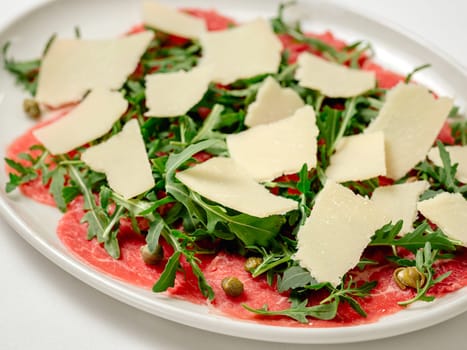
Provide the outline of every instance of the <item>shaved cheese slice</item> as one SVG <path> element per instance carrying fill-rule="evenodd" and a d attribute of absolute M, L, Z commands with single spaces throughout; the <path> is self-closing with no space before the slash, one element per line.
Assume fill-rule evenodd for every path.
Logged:
<path fill-rule="evenodd" d="M 393 223 L 403 219 L 403 225 L 400 234 L 403 235 L 413 230 L 413 223 L 417 217 L 417 203 L 421 194 L 429 188 L 429 183 L 426 181 L 415 181 L 417 182 L 399 184 L 390 186 L 385 186 L 376 188 L 371 199 L 381 211 L 385 213 Z"/>
<path fill-rule="evenodd" d="M 389 222 L 386 217 L 371 201 L 353 193 L 350 189 L 329 180 L 316 198 L 315 204 L 309 217 L 299 231 L 297 236 L 298 248 L 294 258 L 303 267 L 307 269 L 318 282 L 329 282 L 334 286 L 338 285 L 341 281 L 342 276 L 359 262 L 362 253 L 377 229 Z"/>
<path fill-rule="evenodd" d="M 205 162 L 183 171 L 176 174 L 176 178 L 192 190 L 207 198 L 224 206 L 252 216 L 261 218 L 279 214 L 284 214 L 289 211 L 297 209 L 298 205 L 295 201 L 271 194 L 268 190 L 256 182 L 241 168 L 231 158 L 214 157 Z"/>
<path fill-rule="evenodd" d="M 116 39 L 104 40 L 55 39 L 42 60 L 38 81 L 38 86 L 36 98 L 39 102 L 56 107 L 70 102 L 79 101 L 88 90 L 100 87 L 108 89 L 119 89 L 128 77 L 136 68 L 140 58 L 153 38 L 153 33 L 148 31 Z"/>
<path fill-rule="evenodd" d="M 320 91 L 323 95 L 334 98 L 341 97 L 347 98 L 360 95 L 365 92 L 375 87 L 376 81 L 374 72 L 352 69 L 342 65 L 327 61 L 307 52 L 303 52 L 298 58 L 298 67 L 295 76 L 298 81 L 300 86 Z"/>
<path fill-rule="evenodd" d="M 81 160 L 91 167 L 95 171 L 105 173 L 111 189 L 128 199 L 140 194 L 152 188 L 155 183 L 143 140 L 137 120 L 133 119 L 126 123 L 121 132 L 108 140 L 95 146 L 91 147 L 82 153 Z"/>
<path fill-rule="evenodd" d="M 467 184 L 467 145 L 462 146 L 445 146 L 446 151 L 450 154 L 451 164 L 458 164 L 457 168 L 456 177 L 460 182 Z M 434 147 L 429 151 L 428 155 L 428 159 L 433 162 L 436 166 L 443 167 L 443 163 L 440 156 L 438 147 Z"/>
<path fill-rule="evenodd" d="M 309 170 L 317 165 L 317 138 L 319 131 L 315 122 L 315 114 L 313 108 L 307 105 L 297 110 L 293 116 L 268 124 L 263 124 L 237 134 L 228 135 L 226 140 L 230 155 L 238 164 L 244 168 L 258 181 L 268 181 L 284 174 L 289 174 L 298 172 L 306 162 Z"/>
<path fill-rule="evenodd" d="M 342 138 L 336 148 L 336 153 L 330 157 L 330 165 L 326 171 L 326 176 L 331 179 L 337 182 L 356 181 L 360 181 L 367 180 L 374 177 L 386 174 L 384 142 L 384 134 L 381 132 L 374 132 L 376 133 L 360 134 Z"/>
<path fill-rule="evenodd" d="M 276 80 L 269 76 L 264 81 L 258 91 L 255 102 L 249 105 L 245 119 L 245 125 L 250 127 L 273 122 L 282 119 L 291 115 L 298 109 L 304 106 L 304 103 L 300 96 L 291 88 L 282 88 Z"/>
<path fill-rule="evenodd" d="M 203 33 L 207 31 L 206 22 L 202 19 L 187 14 L 170 7 L 154 1 L 147 1 L 143 3 L 143 22 L 148 26 L 164 32 L 186 38 L 195 39 L 199 38 Z"/>
<path fill-rule="evenodd" d="M 366 132 L 384 131 L 385 138 L 387 176 L 393 179 L 398 179 L 402 177 L 419 162 L 424 159 L 442 127 L 453 105 L 452 99 L 443 97 L 435 99 L 428 89 L 422 86 L 401 83 L 387 93 L 386 101 L 375 120 L 371 123 Z"/>
<path fill-rule="evenodd" d="M 182 71 L 167 73 L 159 73 L 146 76 L 146 105 L 149 109 L 144 116 L 161 117 L 168 117 L 179 116 L 185 114 L 197 103 L 201 100 L 208 88 L 210 81 L 210 76 L 211 70 L 207 67 L 197 67 L 188 72 Z"/>
<path fill-rule="evenodd" d="M 75 108 L 67 115 L 51 124 L 33 131 L 34 136 L 53 154 L 63 154 L 98 138 L 104 135 L 111 129 L 113 125 L 127 109 L 128 103 L 120 93 L 99 88 L 91 91 L 87 97 Z"/>
<path fill-rule="evenodd" d="M 440 228 L 445 234 L 454 239 L 461 241 L 466 248 L 467 246 L 467 200 L 459 193 L 450 193 L 444 192 L 430 199 L 422 201 L 418 203 L 418 210 L 429 220 Z"/>
<path fill-rule="evenodd" d="M 261 74 L 278 72 L 281 57 L 282 45 L 280 41 L 273 32 L 269 22 L 263 19 L 258 19 L 254 21 L 234 28 L 221 31 L 209 32 L 201 36 L 200 40 L 203 50 L 203 55 L 201 59 L 200 65 L 208 65 L 213 67 L 213 81 L 223 84 L 229 84 L 239 79 L 252 77 Z"/>

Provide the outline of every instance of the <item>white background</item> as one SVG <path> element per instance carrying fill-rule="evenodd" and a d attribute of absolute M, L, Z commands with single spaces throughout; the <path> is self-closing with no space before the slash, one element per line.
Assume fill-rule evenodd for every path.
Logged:
<path fill-rule="evenodd" d="M 208 333 L 169 322 L 137 310 L 103 295 L 64 272 L 34 250 L 0 219 L 0 349 L 140 349 L 204 349 L 208 350 L 269 349 L 360 349 L 415 349 L 422 348 L 426 350 L 451 349 L 463 349 L 467 340 L 467 313 L 436 326 L 410 334 L 372 342 L 324 346 L 298 346 L 251 341 Z M 453 57 L 467 67 L 467 1 L 459 0 L 431 1 L 415 0 L 395 0 L 387 1 L 365 0 L 335 0 L 335 2 L 358 9 L 365 13 L 374 14 L 419 35 Z M 0 0 L 0 25 L 41 0 Z"/>

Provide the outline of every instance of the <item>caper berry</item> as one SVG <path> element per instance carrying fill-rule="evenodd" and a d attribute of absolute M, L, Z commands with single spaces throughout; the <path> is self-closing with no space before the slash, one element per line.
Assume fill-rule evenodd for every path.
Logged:
<path fill-rule="evenodd" d="M 25 99 L 23 102 L 23 109 L 24 111 L 30 118 L 37 119 L 41 116 L 41 111 L 38 103 L 33 99 Z"/>
<path fill-rule="evenodd" d="M 252 273 L 262 262 L 264 260 L 260 257 L 256 257 L 252 256 L 254 257 L 249 257 L 245 262 L 244 267 L 245 271 Z"/>
<path fill-rule="evenodd" d="M 244 288 L 243 283 L 236 277 L 227 277 L 222 280 L 221 284 L 222 288 L 227 295 L 232 297 L 236 297 L 240 296 L 243 292 Z"/>
<path fill-rule="evenodd" d="M 400 289 L 404 290 L 408 287 L 416 289 L 422 287 L 426 283 L 426 278 L 424 274 L 419 271 L 416 267 L 412 266 L 408 267 L 403 267 L 397 268 L 394 272 L 393 276 L 394 280 Z"/>
<path fill-rule="evenodd" d="M 159 263 L 163 258 L 164 257 L 163 250 L 162 246 L 160 245 L 157 246 L 155 251 L 151 253 L 147 245 L 145 245 L 140 248 L 141 255 L 144 262 L 149 265 L 154 265 Z"/>

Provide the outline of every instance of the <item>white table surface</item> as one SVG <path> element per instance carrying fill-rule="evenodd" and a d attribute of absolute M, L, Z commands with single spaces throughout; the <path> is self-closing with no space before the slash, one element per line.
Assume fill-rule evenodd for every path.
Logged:
<path fill-rule="evenodd" d="M 236 349 L 360 349 L 415 349 L 422 348 L 426 350 L 451 349 L 461 349 L 466 347 L 467 335 L 467 313 L 436 326 L 406 335 L 371 342 L 325 346 L 276 344 L 240 339 L 197 330 L 161 319 L 132 308 L 100 293 L 66 273 L 37 252 L 21 238 L 0 218 L 0 349 L 127 349 L 221 349 L 225 350 Z M 362 0 L 358 1 L 334 0 L 336 2 L 378 15 L 406 28 L 431 42 L 467 67 L 467 1 L 461 0 L 430 1 L 416 0 L 394 0 L 388 1 Z M 44 0 L 0 0 L 0 26 L 32 5 Z"/>

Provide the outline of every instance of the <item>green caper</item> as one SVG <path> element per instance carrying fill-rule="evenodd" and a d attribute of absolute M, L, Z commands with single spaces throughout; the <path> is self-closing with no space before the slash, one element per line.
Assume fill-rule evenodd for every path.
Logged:
<path fill-rule="evenodd" d="M 244 288 L 243 283 L 236 277 L 227 277 L 222 280 L 221 284 L 222 288 L 227 295 L 232 297 L 236 297 L 240 296 L 243 292 Z"/>
<path fill-rule="evenodd" d="M 416 289 L 422 287 L 426 283 L 426 278 L 424 274 L 419 271 L 416 267 L 412 266 L 408 267 L 403 267 L 397 268 L 394 272 L 393 276 L 394 280 L 400 289 L 404 290 L 408 287 Z"/>
<path fill-rule="evenodd" d="M 149 265 L 154 265 L 159 263 L 163 258 L 164 257 L 163 250 L 162 246 L 160 245 L 157 246 L 155 251 L 153 252 L 150 251 L 147 245 L 145 245 L 140 248 L 141 255 L 144 262 Z"/>
<path fill-rule="evenodd" d="M 264 260 L 260 257 L 256 257 L 252 256 L 254 257 L 249 257 L 245 262 L 244 267 L 245 271 L 252 273 L 262 262 Z"/>
<path fill-rule="evenodd" d="M 24 111 L 30 118 L 37 119 L 41 116 L 41 111 L 38 103 L 33 99 L 25 99 L 23 102 L 23 109 Z"/>

